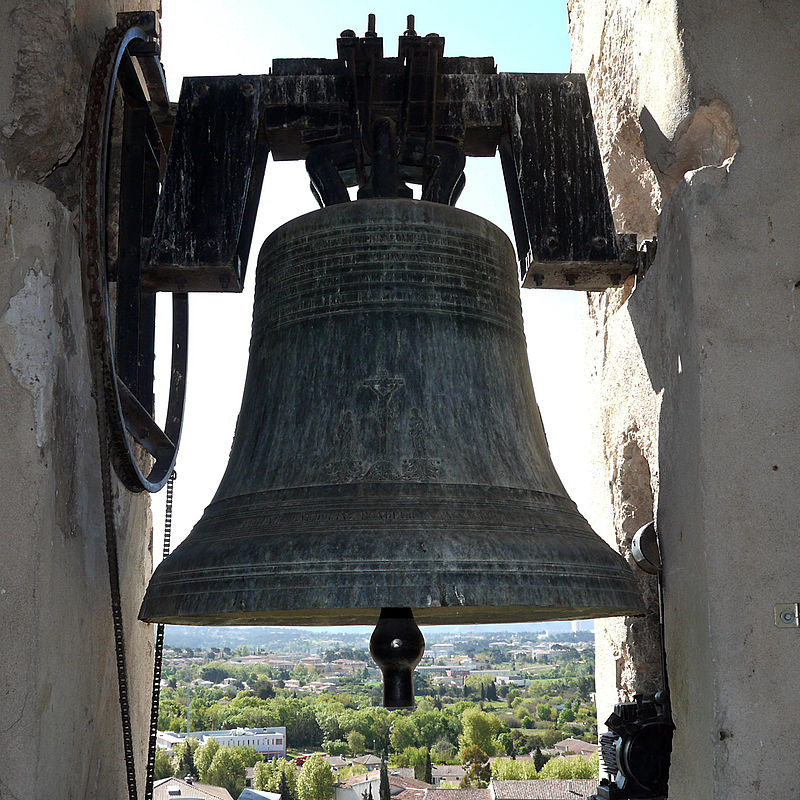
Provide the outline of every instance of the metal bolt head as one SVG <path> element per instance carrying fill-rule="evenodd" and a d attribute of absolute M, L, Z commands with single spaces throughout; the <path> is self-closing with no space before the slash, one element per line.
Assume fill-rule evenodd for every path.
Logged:
<path fill-rule="evenodd" d="M 775 619 L 775 625 L 782 628 L 789 627 L 800 627 L 800 604 L 794 603 L 792 604 L 776 604 L 774 609 Z"/>

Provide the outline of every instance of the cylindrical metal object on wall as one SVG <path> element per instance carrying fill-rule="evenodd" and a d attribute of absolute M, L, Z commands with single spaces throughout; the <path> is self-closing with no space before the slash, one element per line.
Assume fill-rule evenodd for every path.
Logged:
<path fill-rule="evenodd" d="M 216 495 L 191 534 L 155 571 L 140 613 L 141 619 L 182 624 L 374 624 L 382 607 L 409 607 L 420 624 L 532 621 L 600 617 L 641 612 L 641 600 L 627 563 L 594 533 L 566 493 L 552 465 L 530 379 L 513 250 L 506 236 L 488 221 L 453 207 L 411 200 L 364 200 L 318 210 L 285 224 L 268 238 L 259 256 L 251 351 L 243 401 L 228 467 Z"/>

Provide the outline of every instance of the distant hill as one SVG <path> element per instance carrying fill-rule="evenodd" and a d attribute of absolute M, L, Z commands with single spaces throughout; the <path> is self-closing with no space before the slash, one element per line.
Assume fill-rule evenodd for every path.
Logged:
<path fill-rule="evenodd" d="M 266 647 L 273 650 L 316 651 L 320 646 L 332 641 L 338 641 L 350 646 L 367 647 L 373 628 L 365 626 L 349 626 L 318 628 L 295 628 L 242 626 L 216 627 L 167 625 L 165 632 L 165 642 L 168 646 L 186 648 L 234 648 L 244 645 L 252 649 Z M 502 639 L 506 638 L 503 634 L 534 635 L 546 632 L 554 634 L 572 631 L 572 622 L 549 622 L 496 625 L 448 626 L 423 626 L 422 631 L 428 644 L 460 638 L 469 638 L 485 636 Z M 593 621 L 581 621 L 582 630 L 593 631 Z"/>

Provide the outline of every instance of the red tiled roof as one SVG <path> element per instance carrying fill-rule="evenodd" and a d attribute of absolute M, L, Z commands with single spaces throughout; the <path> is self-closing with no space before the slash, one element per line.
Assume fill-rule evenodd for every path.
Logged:
<path fill-rule="evenodd" d="M 352 776 L 341 783 L 343 787 L 351 788 L 365 782 L 367 782 L 378 779 L 380 774 L 380 770 L 374 770 L 364 773 Z"/>
<path fill-rule="evenodd" d="M 226 788 L 197 782 L 189 783 L 181 779 L 172 777 L 153 782 L 153 800 L 179 800 L 183 798 L 197 798 L 201 800 L 232 800 L 231 796 Z M 169 788 L 173 788 L 176 784 L 180 794 L 171 793 Z"/>
<path fill-rule="evenodd" d="M 402 790 L 413 788 L 414 789 L 429 789 L 431 785 L 422 781 L 419 781 L 414 778 L 395 775 L 390 771 L 388 775 L 390 786 L 396 787 Z M 380 770 L 373 770 L 366 773 L 353 776 L 345 780 L 340 785 L 347 788 L 352 788 L 361 784 L 372 781 L 379 780 L 380 774 Z"/>
<path fill-rule="evenodd" d="M 493 800 L 585 800 L 596 793 L 598 785 L 597 779 L 569 779 L 567 780 L 535 780 L 513 781 L 492 781 Z M 452 800 L 461 800 L 455 796 Z"/>
<path fill-rule="evenodd" d="M 409 787 L 404 789 L 400 792 L 393 796 L 393 800 L 425 800 L 427 790 L 424 788 L 413 788 Z"/>
<path fill-rule="evenodd" d="M 391 785 L 400 786 L 404 788 L 427 789 L 431 789 L 431 784 L 409 777 L 389 774 L 389 781 Z"/>
<path fill-rule="evenodd" d="M 557 750 L 575 753 L 587 753 L 591 754 L 598 750 L 599 746 L 597 744 L 593 744 L 570 737 L 554 744 L 554 748 Z"/>
<path fill-rule="evenodd" d="M 426 800 L 493 800 L 489 789 L 479 789 L 471 788 L 469 789 L 429 789 L 426 795 Z"/>

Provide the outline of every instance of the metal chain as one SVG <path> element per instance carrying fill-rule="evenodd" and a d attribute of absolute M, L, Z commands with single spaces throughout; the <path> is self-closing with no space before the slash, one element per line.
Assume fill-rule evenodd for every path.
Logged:
<path fill-rule="evenodd" d="M 114 511 L 110 448 L 109 438 L 105 435 L 106 410 L 104 402 L 98 396 L 96 403 L 101 441 L 100 455 L 106 546 L 110 587 L 114 639 L 122 730 L 128 794 L 129 800 L 138 800 L 128 682 L 123 625 L 116 529 Z"/>
<path fill-rule="evenodd" d="M 153 796 L 157 731 L 159 710 L 163 655 L 164 633 L 165 627 L 162 623 L 156 626 L 153 680 L 152 684 L 151 705 L 147 763 L 146 768 L 144 800 L 152 800 Z M 172 517 L 173 491 L 176 472 L 172 471 L 166 486 L 166 502 L 162 559 L 166 558 L 170 552 Z"/>
<path fill-rule="evenodd" d="M 149 38 L 143 28 L 147 26 L 148 14 L 140 18 L 130 15 L 107 34 L 101 44 L 90 77 L 84 121 L 81 200 L 81 255 L 85 310 L 88 328 L 100 449 L 100 464 L 106 549 L 110 586 L 112 618 L 128 800 L 138 800 L 135 759 L 121 597 L 117 530 L 114 511 L 114 485 L 112 471 L 112 449 L 119 444 L 120 426 L 114 424 L 116 410 L 114 404 L 116 380 L 111 338 L 106 311 L 105 208 L 107 127 L 119 60 L 131 40 Z M 163 626 L 157 626 L 153 686 L 145 786 L 145 798 L 152 800 L 164 630 Z M 173 482 L 176 475 L 172 472 L 167 491 L 167 515 L 165 521 L 165 556 L 169 551 Z"/>
<path fill-rule="evenodd" d="M 108 357 L 108 344 L 104 310 L 104 244 L 102 233 L 104 206 L 99 200 L 104 190 L 103 158 L 105 113 L 111 89 L 116 53 L 124 44 L 128 31 L 115 27 L 104 39 L 92 70 L 84 126 L 82 205 L 82 276 L 86 314 L 90 337 L 90 353 L 93 369 L 95 404 L 100 442 L 100 466 L 106 549 L 110 587 L 112 617 L 128 800 L 137 800 L 137 788 L 125 649 L 114 502 L 111 449 L 112 445 L 109 430 L 108 388 L 113 378 Z"/>

